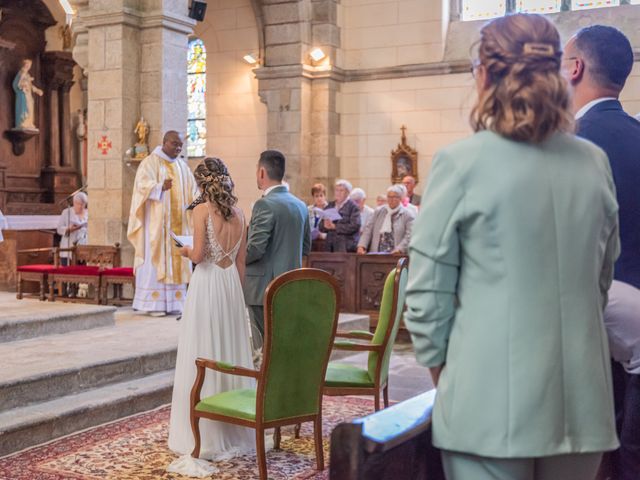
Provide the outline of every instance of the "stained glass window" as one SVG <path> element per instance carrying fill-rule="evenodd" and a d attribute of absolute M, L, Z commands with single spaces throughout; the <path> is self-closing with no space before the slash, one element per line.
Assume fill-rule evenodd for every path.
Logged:
<path fill-rule="evenodd" d="M 188 73 L 187 90 L 188 100 L 187 153 L 189 157 L 200 157 L 205 156 L 207 131 L 206 126 L 206 49 L 201 39 L 194 39 L 189 42 L 188 55 Z"/>
<path fill-rule="evenodd" d="M 462 19 L 466 21 L 471 20 L 476 20 L 493 18 L 505 15 L 506 11 L 506 7 L 505 0 L 463 0 L 462 5 Z"/>
<path fill-rule="evenodd" d="M 517 12 L 524 13 L 536 13 L 541 14 L 559 12 L 561 9 L 561 0 L 517 0 L 516 4 L 516 8 Z"/>
<path fill-rule="evenodd" d="M 597 8 L 616 6 L 620 5 L 620 0 L 572 0 L 571 10 L 583 10 Z"/>

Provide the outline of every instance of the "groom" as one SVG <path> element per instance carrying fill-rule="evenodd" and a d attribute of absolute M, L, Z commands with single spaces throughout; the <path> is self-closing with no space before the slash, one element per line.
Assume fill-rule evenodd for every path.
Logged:
<path fill-rule="evenodd" d="M 302 264 L 302 257 L 309 254 L 311 242 L 308 210 L 304 203 L 289 192 L 286 186 L 282 184 L 285 171 L 285 157 L 280 151 L 268 150 L 261 153 L 257 170 L 257 187 L 263 191 L 263 197 L 254 204 L 248 234 L 244 294 L 252 323 L 264 336 L 264 314 L 263 301 L 265 289 L 274 278 L 285 272 L 300 268 Z M 254 339 L 254 348 L 260 348 L 262 339 Z"/>

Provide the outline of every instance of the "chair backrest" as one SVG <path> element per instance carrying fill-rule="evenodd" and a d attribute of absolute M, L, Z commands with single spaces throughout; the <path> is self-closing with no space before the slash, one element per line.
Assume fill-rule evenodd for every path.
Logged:
<path fill-rule="evenodd" d="M 378 321 L 372 342 L 374 344 L 383 345 L 384 350 L 382 356 L 377 352 L 370 352 L 368 360 L 368 373 L 373 381 L 378 367 L 380 372 L 380 382 L 382 383 L 387 380 L 390 358 L 401 321 L 405 300 L 405 293 L 408 277 L 407 258 L 401 258 L 398 262 L 396 268 L 389 273 L 385 282 L 381 302 Z"/>
<path fill-rule="evenodd" d="M 265 322 L 263 361 L 257 393 L 257 417 L 267 421 L 317 414 L 320 408 L 325 374 L 337 326 L 340 300 L 339 283 L 326 272 L 316 269 L 299 269 L 282 274 L 273 280 L 267 287 L 264 300 Z"/>
<path fill-rule="evenodd" d="M 120 267 L 120 246 L 118 242 L 113 246 L 91 245 L 76 245 L 73 249 L 73 265 L 82 262 L 88 265 L 96 265 L 102 268 L 109 267 Z"/>

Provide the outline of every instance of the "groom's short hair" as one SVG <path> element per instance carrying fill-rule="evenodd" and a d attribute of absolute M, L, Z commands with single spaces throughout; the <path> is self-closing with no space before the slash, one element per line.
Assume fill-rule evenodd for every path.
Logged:
<path fill-rule="evenodd" d="M 268 177 L 272 180 L 281 182 L 284 177 L 285 171 L 285 158 L 283 154 L 276 150 L 267 150 L 262 152 L 259 161 L 258 166 L 264 168 Z"/>

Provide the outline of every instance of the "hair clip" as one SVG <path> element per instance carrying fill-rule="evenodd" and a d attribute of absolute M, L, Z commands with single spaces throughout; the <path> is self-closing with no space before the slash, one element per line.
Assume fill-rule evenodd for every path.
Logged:
<path fill-rule="evenodd" d="M 523 54 L 528 55 L 553 56 L 555 55 L 555 48 L 551 44 L 545 43 L 540 43 L 528 42 L 523 44 Z"/>

